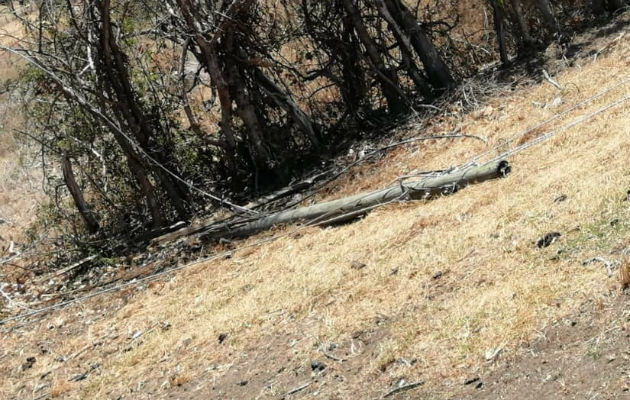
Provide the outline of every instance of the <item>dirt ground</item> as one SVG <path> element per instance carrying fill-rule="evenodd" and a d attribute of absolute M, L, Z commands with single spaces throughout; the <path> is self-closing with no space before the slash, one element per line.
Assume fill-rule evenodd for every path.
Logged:
<path fill-rule="evenodd" d="M 389 399 L 447 399 L 451 400 L 478 399 L 624 399 L 630 398 L 630 291 L 622 293 L 611 292 L 606 303 L 593 301 L 585 302 L 576 313 L 561 318 L 539 332 L 538 338 L 524 344 L 506 358 L 499 354 L 480 369 L 462 377 L 460 382 L 445 382 L 425 391 L 422 385 L 392 394 Z M 365 379 L 363 372 L 373 359 L 375 349 L 386 335 L 385 330 L 376 325 L 374 332 L 356 332 L 351 343 L 343 343 L 336 347 L 334 355 L 322 350 L 321 356 L 304 365 L 293 361 L 291 351 L 296 339 L 289 336 L 265 338 L 251 348 L 251 354 L 236 355 L 228 373 L 218 380 L 213 380 L 211 370 L 201 382 L 190 383 L 177 387 L 165 398 L 218 399 L 234 399 L 255 398 L 262 393 L 273 388 L 286 388 L 275 398 L 298 399 L 315 398 L 336 399 L 359 398 L 381 398 L 396 388 L 423 381 L 410 381 L 404 371 L 414 360 L 397 360 L 396 364 L 389 367 L 398 369 L 400 378 L 394 382 L 388 382 L 377 375 Z M 153 394 L 148 393 L 146 398 L 152 398 Z M 356 354 L 351 353 L 354 345 Z"/>

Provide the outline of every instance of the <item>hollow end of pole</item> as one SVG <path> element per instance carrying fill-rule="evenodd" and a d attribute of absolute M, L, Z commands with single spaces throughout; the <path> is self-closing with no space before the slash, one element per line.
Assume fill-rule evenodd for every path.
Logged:
<path fill-rule="evenodd" d="M 498 171 L 502 178 L 506 177 L 511 171 L 511 166 L 508 161 L 504 160 L 503 160 L 499 162 L 498 167 Z"/>

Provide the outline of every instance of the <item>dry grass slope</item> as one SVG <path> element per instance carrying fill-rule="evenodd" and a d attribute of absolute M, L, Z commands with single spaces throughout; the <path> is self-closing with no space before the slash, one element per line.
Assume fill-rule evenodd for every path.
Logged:
<path fill-rule="evenodd" d="M 500 348 L 502 358 L 516 357 L 521 345 L 535 339 L 545 327 L 595 298 L 604 313 L 620 294 L 621 281 L 608 277 L 600 264 L 581 265 L 584 259 L 601 255 L 620 264 L 628 244 L 628 203 L 624 201 L 630 177 L 628 123 L 630 104 L 626 103 L 512 157 L 513 173 L 506 179 L 472 186 L 449 197 L 423 203 L 392 205 L 373 212 L 361 221 L 338 228 L 305 230 L 261 246 L 240 249 L 230 258 L 190 268 L 166 281 L 154 282 L 139 292 L 129 291 L 92 300 L 55 313 L 27 329 L 2 334 L 1 373 L 4 377 L 0 397 L 9 399 L 32 391 L 43 382 L 58 382 L 51 388 L 58 398 L 165 398 L 180 385 L 188 390 L 182 398 L 229 398 L 242 385 L 220 386 L 223 381 L 254 379 L 245 371 L 236 372 L 236 367 L 250 359 L 264 359 L 263 369 L 282 371 L 283 367 L 310 372 L 309 361 L 322 358 L 321 348 L 329 343 L 356 344 L 356 353 L 365 361 L 341 385 L 322 387 L 315 383 L 301 394 L 318 389 L 326 398 L 351 398 L 383 395 L 390 383 L 404 375 L 408 381 L 424 380 L 426 389 L 457 382 L 483 368 L 493 368 L 484 357 Z M 449 130 L 460 124 L 463 132 L 484 135 L 492 146 L 627 77 L 630 57 L 628 42 L 618 41 L 604 55 L 580 61 L 554 78 L 566 89 L 559 90 L 545 82 L 516 90 L 491 100 L 482 111 L 435 120 L 429 131 Z M 391 152 L 385 159 L 358 170 L 328 189 L 335 197 L 385 185 L 406 170 L 432 170 L 459 163 L 487 148 L 476 140 L 421 143 Z M 558 126 L 630 94 L 628 83 L 546 127 Z M 302 382 L 249 386 L 251 398 L 276 398 Z M 550 247 L 539 249 L 533 243 L 546 232 L 559 231 L 563 235 Z M 15 364 L 39 347 L 48 349 L 37 353 L 37 364 L 24 372 Z M 89 369 L 92 363 L 100 364 L 94 373 L 79 383 L 66 384 L 67 378 Z M 368 334 L 375 338 L 367 353 L 361 353 L 361 338 Z M 263 354 L 271 343 L 281 343 L 286 352 Z M 216 342 L 220 334 L 228 334 L 224 343 Z M 69 360 L 63 364 L 55 360 L 62 354 Z M 409 367 L 400 359 L 418 360 Z M 351 268 L 354 262 L 366 264 L 364 268 Z M 254 243 L 260 236 L 240 244 Z M 564 194 L 566 201 L 554 201 Z"/>
<path fill-rule="evenodd" d="M 0 56 L 0 254 L 8 247 L 11 241 L 21 241 L 23 229 L 34 222 L 37 208 L 42 198 L 41 189 L 41 173 L 35 166 L 38 162 L 29 158 L 30 151 L 26 149 L 25 141 L 19 141 L 14 134 L 14 130 L 23 126 L 23 118 L 19 106 L 13 101 L 8 93 L 2 93 L 7 82 L 18 78 L 21 63 L 16 57 L 3 53 Z M 20 35 L 21 31 L 20 25 L 13 19 L 6 15 L 5 7 L 0 7 L 0 36 L 4 44 L 11 44 L 10 36 Z"/>

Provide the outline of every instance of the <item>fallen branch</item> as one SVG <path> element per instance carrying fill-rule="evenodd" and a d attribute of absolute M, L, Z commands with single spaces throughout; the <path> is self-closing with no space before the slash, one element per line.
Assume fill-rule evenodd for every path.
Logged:
<path fill-rule="evenodd" d="M 10 263 L 14 260 L 22 256 L 22 253 L 18 253 L 20 254 L 15 254 L 9 257 L 4 259 L 0 259 L 0 266 L 4 265 L 8 265 L 20 268 L 25 270 L 30 271 L 29 269 Z"/>
<path fill-rule="evenodd" d="M 391 390 L 384 395 L 383 398 L 386 398 L 398 393 L 416 388 L 424 384 L 423 380 L 418 382 L 412 383 L 405 385 L 397 387 Z"/>
<path fill-rule="evenodd" d="M 312 383 L 313 382 L 308 382 L 295 388 L 287 392 L 287 395 L 291 395 L 301 391 L 305 389 L 311 385 Z"/>
<path fill-rule="evenodd" d="M 372 151 L 333 174 L 332 169 L 317 173 L 311 176 L 261 198 L 244 206 L 247 209 L 255 210 L 308 189 L 321 181 L 319 188 L 323 187 L 346 172 L 353 167 L 387 150 L 403 145 L 420 141 L 446 139 L 466 138 L 475 139 L 487 144 L 486 139 L 472 134 L 453 133 L 447 134 L 414 137 L 386 145 Z M 135 239 L 140 242 L 150 239 L 152 245 L 157 245 L 200 233 L 207 232 L 214 227 L 221 226 L 227 226 L 231 223 L 235 226 L 249 222 L 256 219 L 248 218 L 245 220 L 239 218 L 238 222 L 230 222 L 232 218 L 227 218 L 222 225 L 216 221 L 196 223 L 185 227 L 178 226 L 176 230 L 166 228 L 162 228 L 162 232 L 156 231 Z M 305 197 L 287 204 L 286 208 L 290 208 L 303 201 L 313 196 L 317 192 L 315 191 Z M 445 171 L 431 171 L 431 173 L 441 173 Z"/>
<path fill-rule="evenodd" d="M 545 69 L 543 69 L 542 72 L 544 79 L 546 80 L 555 87 L 560 90 L 562 90 L 562 86 L 559 84 L 554 80 L 553 80 Z"/>
<path fill-rule="evenodd" d="M 8 305 L 11 306 L 12 306 L 14 302 L 0 287 L 0 293 L 6 300 Z"/>
<path fill-rule="evenodd" d="M 602 257 L 594 257 L 583 261 L 582 265 L 585 266 L 595 262 L 599 262 L 603 263 L 606 269 L 608 276 L 611 277 L 613 273 L 612 270 L 612 263 Z"/>
<path fill-rule="evenodd" d="M 323 351 L 322 352 L 325 357 L 335 361 L 342 362 L 344 362 L 348 360 L 348 359 L 337 357 L 327 352 Z"/>
<path fill-rule="evenodd" d="M 67 273 L 77 268 L 79 268 L 92 261 L 97 257 L 97 255 L 93 255 L 88 257 L 87 257 L 73 264 L 58 271 L 57 270 L 53 276 L 54 277 L 56 277 Z"/>

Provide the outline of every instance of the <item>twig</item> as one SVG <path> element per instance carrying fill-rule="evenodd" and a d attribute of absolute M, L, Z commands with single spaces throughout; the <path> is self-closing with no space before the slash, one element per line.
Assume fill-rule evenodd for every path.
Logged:
<path fill-rule="evenodd" d="M 7 303 L 9 307 L 16 306 L 20 308 L 29 311 L 33 311 L 30 308 L 22 303 L 14 301 L 0 288 L 0 293 L 7 301 Z"/>
<path fill-rule="evenodd" d="M 160 324 L 158 323 L 154 323 L 151 327 L 144 331 L 138 333 L 131 338 L 131 342 L 133 342 L 139 338 L 155 330 L 155 328 Z"/>
<path fill-rule="evenodd" d="M 0 287 L 0 294 L 6 299 L 9 306 L 11 306 L 14 302 Z"/>
<path fill-rule="evenodd" d="M 75 263 L 56 272 L 52 277 L 56 277 L 64 274 L 71 271 L 72 270 L 80 267 L 93 260 L 97 257 L 97 255 L 94 255 L 87 257 Z M 47 279 L 49 278 L 44 278 Z"/>
<path fill-rule="evenodd" d="M 305 389 L 311 385 L 312 383 L 313 382 L 308 382 L 295 388 L 287 392 L 287 395 L 291 395 L 301 391 Z"/>
<path fill-rule="evenodd" d="M 604 51 L 606 50 L 613 44 L 619 40 L 624 36 L 626 32 L 622 32 L 619 36 L 612 40 L 604 46 L 601 48 L 595 53 L 593 61 L 596 61 L 598 56 Z"/>
<path fill-rule="evenodd" d="M 87 350 L 91 348 L 97 347 L 103 343 L 102 341 L 95 341 L 86 345 L 69 356 L 66 360 L 66 361 L 71 360 L 77 357 Z"/>
<path fill-rule="evenodd" d="M 545 69 L 543 69 L 542 72 L 544 78 L 551 84 L 557 88 L 557 89 L 562 90 L 562 86 L 559 84 L 554 80 L 553 80 Z"/>
<path fill-rule="evenodd" d="M 405 385 L 397 387 L 391 390 L 384 395 L 383 398 L 386 398 L 398 393 L 416 388 L 424 384 L 423 380 L 418 382 L 412 383 Z"/>
<path fill-rule="evenodd" d="M 348 360 L 348 359 L 337 357 L 331 354 L 324 351 L 322 351 L 323 355 L 328 358 L 332 360 L 340 362 L 344 362 Z"/>
<path fill-rule="evenodd" d="M 0 259 L 0 266 L 5 265 L 6 265 L 17 266 L 10 263 L 12 261 L 22 256 L 22 253 L 18 253 L 20 254 L 15 254 L 9 257 L 4 259 Z M 27 270 L 29 270 L 28 269 L 21 267 L 20 268 Z"/>
<path fill-rule="evenodd" d="M 67 380 L 70 382 L 78 382 L 83 380 L 87 378 L 91 372 L 92 372 L 100 367 L 100 365 L 101 364 L 97 363 L 93 365 L 85 372 L 77 375 Z"/>
<path fill-rule="evenodd" d="M 611 277 L 612 275 L 612 263 L 602 257 L 594 257 L 583 261 L 582 265 L 585 266 L 595 262 L 599 262 L 603 263 L 606 269 L 608 276 Z"/>

